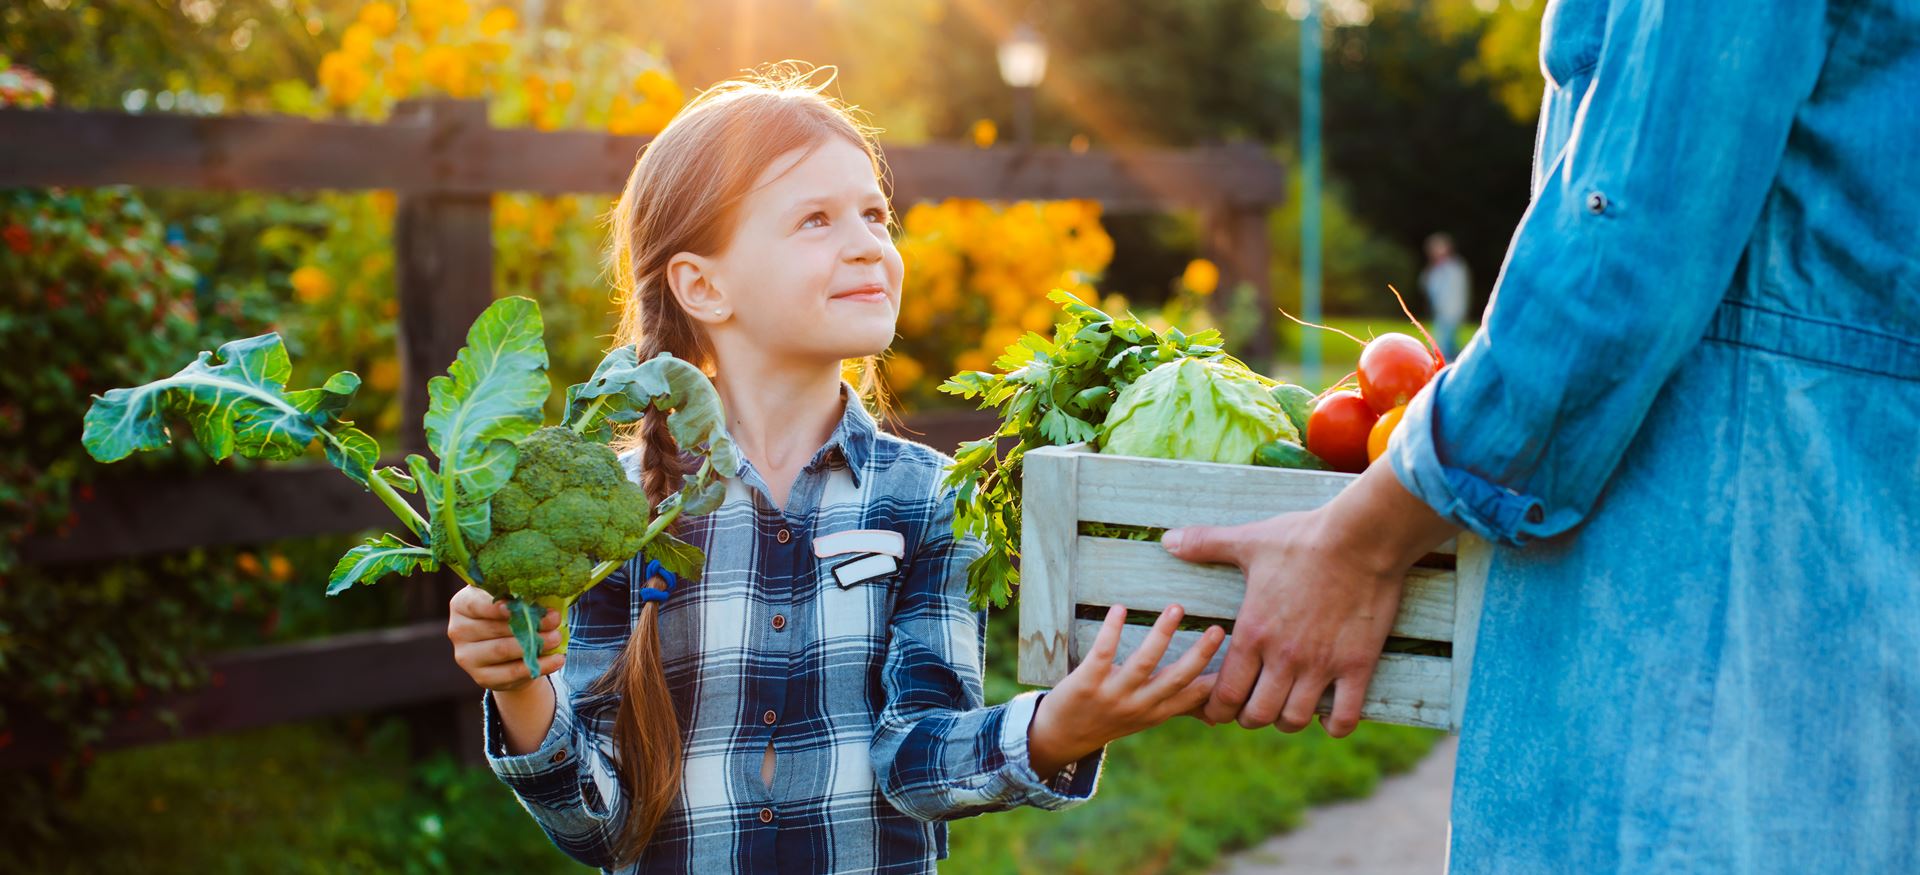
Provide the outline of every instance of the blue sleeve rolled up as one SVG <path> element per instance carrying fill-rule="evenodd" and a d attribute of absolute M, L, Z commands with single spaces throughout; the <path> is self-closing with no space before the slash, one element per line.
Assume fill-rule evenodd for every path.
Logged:
<path fill-rule="evenodd" d="M 1413 400 L 1386 456 L 1401 483 L 1437 511 L 1494 542 L 1515 546 L 1574 529 L 1592 509 L 1659 392 L 1704 334 L 1735 273 L 1777 171 L 1796 113 L 1815 85 L 1828 40 L 1824 2 L 1756 2 L 1733 9 L 1714 4 L 1639 0 L 1611 10 L 1596 60 L 1568 78 L 1587 77 L 1564 149 L 1537 157 L 1536 192 L 1511 244 L 1481 331 L 1457 359 Z"/>

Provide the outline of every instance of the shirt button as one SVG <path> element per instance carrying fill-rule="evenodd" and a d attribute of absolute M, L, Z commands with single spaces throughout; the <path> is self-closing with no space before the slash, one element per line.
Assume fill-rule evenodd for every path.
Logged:
<path fill-rule="evenodd" d="M 759 820 L 763 823 L 771 823 L 774 818 L 774 812 L 769 808 L 762 808 L 759 813 Z"/>
<path fill-rule="evenodd" d="M 777 716 L 774 710 L 767 710 L 763 716 L 763 722 L 768 725 L 773 725 L 777 720 Z"/>
<path fill-rule="evenodd" d="M 772 619 L 772 628 L 776 631 L 783 630 L 786 624 L 786 620 L 784 615 L 775 615 Z"/>
<path fill-rule="evenodd" d="M 567 751 L 563 750 L 555 753 L 550 757 L 550 763 L 557 764 L 565 760 L 568 756 Z"/>
<path fill-rule="evenodd" d="M 790 542 L 792 536 L 787 528 L 781 528 L 776 535 L 776 539 L 779 544 L 786 544 Z"/>
<path fill-rule="evenodd" d="M 1599 215 L 1605 212 L 1609 204 L 1607 197 L 1603 193 L 1595 191 L 1589 194 L 1586 200 L 1586 205 L 1588 212 L 1595 215 Z"/>

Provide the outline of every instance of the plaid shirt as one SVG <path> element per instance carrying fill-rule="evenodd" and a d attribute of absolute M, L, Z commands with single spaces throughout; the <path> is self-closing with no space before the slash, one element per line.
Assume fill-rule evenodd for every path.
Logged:
<path fill-rule="evenodd" d="M 683 790 L 631 872 L 930 872 L 947 853 L 945 820 L 1028 805 L 1057 810 L 1085 801 L 1095 790 L 1102 756 L 1098 751 L 1046 781 L 1031 769 L 1026 739 L 1039 692 L 986 708 L 981 685 L 986 616 L 967 605 L 965 569 L 983 547 L 950 535 L 953 493 L 940 485 L 946 457 L 922 445 L 882 433 L 847 385 L 845 412 L 832 436 L 797 477 L 784 512 L 771 504 L 765 483 L 749 463 L 734 479 L 719 511 L 684 523 L 681 534 L 707 553 L 703 577 L 680 585 L 658 616 L 666 679 L 686 735 Z M 487 755 L 494 770 L 561 850 L 583 863 L 608 868 L 628 803 L 615 778 L 611 734 L 617 700 L 585 692 L 623 649 L 641 604 L 630 581 L 642 563 L 637 559 L 590 591 L 571 610 L 568 661 L 553 679 L 557 699 L 553 725 L 537 751 L 509 757 L 491 694 L 484 694 Z M 814 538 L 860 528 L 898 532 L 906 544 L 897 572 L 842 587 L 831 569 L 852 556 L 815 557 Z M 770 743 L 775 753 L 772 787 L 762 781 L 762 758 Z"/>

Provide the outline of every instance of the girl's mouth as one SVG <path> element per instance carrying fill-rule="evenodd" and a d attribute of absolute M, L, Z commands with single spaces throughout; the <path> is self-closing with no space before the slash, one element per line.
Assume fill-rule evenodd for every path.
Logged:
<path fill-rule="evenodd" d="M 841 291 L 832 295 L 830 300 L 839 300 L 859 302 L 888 302 L 888 296 L 884 287 L 878 284 L 869 284 Z"/>

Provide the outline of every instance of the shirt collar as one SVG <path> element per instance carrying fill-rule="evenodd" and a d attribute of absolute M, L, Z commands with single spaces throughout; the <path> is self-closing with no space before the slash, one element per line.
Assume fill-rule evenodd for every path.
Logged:
<path fill-rule="evenodd" d="M 878 428 L 876 421 L 866 409 L 856 388 L 843 379 L 840 392 L 844 402 L 844 412 L 832 434 L 806 467 L 806 471 L 817 471 L 837 454 L 844 462 L 857 487 L 860 483 L 860 478 L 871 452 Z"/>

